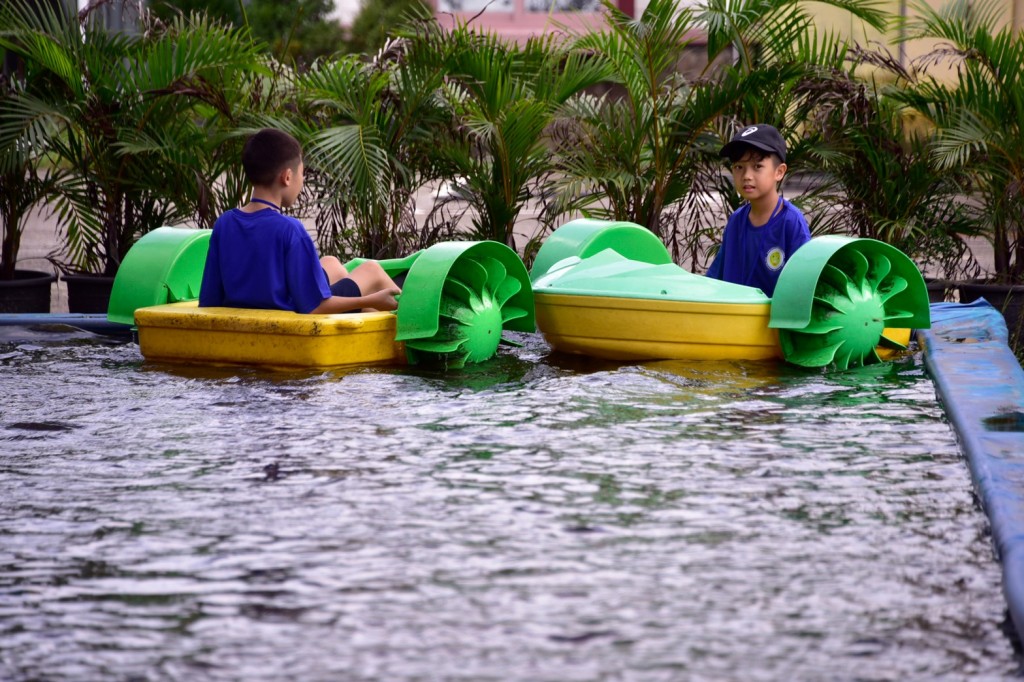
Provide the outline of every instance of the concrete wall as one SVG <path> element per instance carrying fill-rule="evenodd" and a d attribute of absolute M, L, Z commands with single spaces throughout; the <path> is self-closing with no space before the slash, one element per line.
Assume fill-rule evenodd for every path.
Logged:
<path fill-rule="evenodd" d="M 810 7 L 817 18 L 819 31 L 834 31 L 851 41 L 863 46 L 884 45 L 906 64 L 934 49 L 938 41 L 915 40 L 899 45 L 900 32 L 895 26 L 884 33 L 867 26 L 860 20 L 853 17 L 847 12 L 813 2 Z M 1010 25 L 1019 31 L 1024 25 L 1024 0 L 1001 0 L 1001 25 Z M 906 16 L 912 18 L 915 14 L 912 3 L 907 0 L 887 0 L 883 5 L 885 10 L 895 16 Z M 938 9 L 947 4 L 948 0 L 924 0 L 929 6 Z"/>

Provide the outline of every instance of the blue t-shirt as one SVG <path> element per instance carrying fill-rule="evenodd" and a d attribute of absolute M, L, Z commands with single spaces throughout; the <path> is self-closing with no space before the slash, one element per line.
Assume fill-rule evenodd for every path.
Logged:
<path fill-rule="evenodd" d="M 326 276 L 321 266 L 315 245 L 300 221 L 267 208 L 250 214 L 234 208 L 222 215 L 214 225 L 200 292 L 199 305 L 247 308 L 290 310 L 301 313 L 308 313 L 332 295 Z"/>
<path fill-rule="evenodd" d="M 707 273 L 708 277 L 758 288 L 768 296 L 772 296 L 782 268 L 793 253 L 810 239 L 810 232 L 806 221 L 800 210 L 787 200 L 782 200 L 782 208 L 765 225 L 754 227 L 749 221 L 750 204 L 746 204 L 735 211 L 730 217 L 724 231 L 722 244 Z"/>

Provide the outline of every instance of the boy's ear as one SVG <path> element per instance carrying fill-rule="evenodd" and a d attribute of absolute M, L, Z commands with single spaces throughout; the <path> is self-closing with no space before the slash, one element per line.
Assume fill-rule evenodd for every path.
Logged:
<path fill-rule="evenodd" d="M 286 187 L 290 185 L 292 181 L 294 173 L 293 169 L 290 167 L 285 167 L 281 172 L 279 176 L 279 181 L 281 185 Z"/>
<path fill-rule="evenodd" d="M 777 182 L 782 180 L 788 168 L 787 164 L 784 161 L 775 167 L 775 178 Z"/>

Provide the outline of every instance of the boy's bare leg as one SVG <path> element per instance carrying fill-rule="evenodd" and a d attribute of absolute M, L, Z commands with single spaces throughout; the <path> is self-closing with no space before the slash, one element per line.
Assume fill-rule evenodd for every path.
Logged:
<path fill-rule="evenodd" d="M 371 312 L 377 310 L 393 310 L 396 306 L 395 296 L 401 293 L 400 289 L 376 261 L 366 261 L 355 268 L 347 276 L 358 285 L 362 296 L 380 300 L 378 304 L 362 308 L 363 312 Z"/>
<path fill-rule="evenodd" d="M 359 286 L 361 293 L 365 296 L 379 291 L 393 289 L 398 292 L 399 288 L 376 261 L 366 261 L 355 268 L 347 276 Z"/>
<path fill-rule="evenodd" d="M 332 285 L 341 280 L 350 276 L 348 272 L 339 259 L 333 256 L 322 256 L 320 260 L 321 265 L 327 274 L 329 284 Z"/>

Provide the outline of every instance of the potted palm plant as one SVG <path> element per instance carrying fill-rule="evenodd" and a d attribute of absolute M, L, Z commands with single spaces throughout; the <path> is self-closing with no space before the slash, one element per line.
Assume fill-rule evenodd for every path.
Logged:
<path fill-rule="evenodd" d="M 56 278 L 48 272 L 18 269 L 18 258 L 26 217 L 52 190 L 57 174 L 52 165 L 46 163 L 37 130 L 20 126 L 14 113 L 24 104 L 21 95 L 25 86 L 23 77 L 12 69 L 5 68 L 0 86 L 0 222 L 2 226 L 2 241 L 0 245 L 0 312 L 11 313 L 50 312 L 51 285 Z"/>
<path fill-rule="evenodd" d="M 549 132 L 561 106 L 579 93 L 607 79 L 611 73 L 607 65 L 586 52 L 561 44 L 554 36 L 532 37 L 521 46 L 491 34 L 479 34 L 463 23 L 446 32 L 438 27 L 422 35 L 418 47 L 432 48 L 448 69 L 442 99 L 452 118 L 439 143 L 437 159 L 451 181 L 451 198 L 471 207 L 474 238 L 496 240 L 515 248 L 514 226 L 528 201 L 542 199 L 550 190 L 548 178 L 554 169 Z"/>
<path fill-rule="evenodd" d="M 28 213 L 46 196 L 53 183 L 55 175 L 51 169 L 40 169 L 30 150 L 19 149 L 0 143 L 0 221 L 2 225 L 2 242 L 0 246 L 0 313 L 21 313 L 50 312 L 51 285 L 57 278 L 48 272 L 22 269 L 17 267 L 21 239 Z"/>
<path fill-rule="evenodd" d="M 55 190 L 54 203 L 65 237 L 55 259 L 69 285 L 69 307 L 80 312 L 104 312 L 110 286 L 123 257 L 138 238 L 155 227 L 208 220 L 215 209 L 216 164 L 211 161 L 219 131 L 231 123 L 230 115 L 242 102 L 224 89 L 225 82 L 237 83 L 239 72 L 252 72 L 258 63 L 258 46 L 240 32 L 223 28 L 197 17 L 182 17 L 170 24 L 148 24 L 141 34 L 112 33 L 88 14 L 74 15 L 47 7 L 35 8 L 24 0 L 11 0 L 5 12 L 4 47 L 18 54 L 36 74 L 25 93 L 24 113 L 45 129 L 46 143 L 65 171 Z M 83 283 L 100 292 L 77 306 L 76 287 Z"/>
<path fill-rule="evenodd" d="M 914 3 L 917 17 L 908 25 L 907 38 L 926 38 L 940 41 L 934 51 L 923 58 L 923 65 L 955 66 L 957 81 L 947 83 L 948 72 L 934 77 L 925 76 L 906 93 L 905 100 L 930 119 L 938 129 L 934 156 L 941 170 L 963 169 L 972 177 L 974 194 L 982 206 L 984 236 L 992 247 L 993 267 L 990 280 L 979 282 L 963 282 L 959 285 L 961 301 L 967 302 L 981 296 L 1004 312 L 1012 337 L 1024 338 L 1024 221 L 1024 73 L 1019 66 L 1024 62 L 1024 37 L 1010 26 L 1001 24 L 1002 6 L 992 2 L 972 2 L 953 0 L 938 10 L 923 2 Z"/>
<path fill-rule="evenodd" d="M 445 71 L 439 66 L 410 56 L 408 42 L 393 43 L 370 61 L 353 54 L 317 62 L 295 82 L 299 116 L 266 121 L 271 125 L 289 130 L 303 142 L 308 176 L 307 187 L 318 202 L 316 217 L 317 234 L 323 251 L 340 256 L 393 257 L 428 244 L 420 244 L 415 213 L 415 193 L 433 177 L 424 157 L 430 130 L 442 123 L 442 112 L 434 101 Z"/>
<path fill-rule="evenodd" d="M 857 50 L 849 68 L 813 84 L 815 107 L 811 125 L 818 142 L 810 152 L 820 172 L 818 185 L 803 196 L 814 233 L 846 233 L 887 242 L 910 256 L 932 281 L 935 301 L 945 300 L 952 280 L 961 279 L 978 269 L 964 239 L 975 234 L 978 223 L 973 206 L 966 196 L 971 181 L 963 169 L 938 169 L 932 152 L 935 142 L 934 131 L 916 123 L 913 111 L 890 93 L 898 93 L 914 76 L 885 50 L 869 51 Z M 867 63 L 874 67 L 868 80 L 857 76 L 858 68 Z"/>

